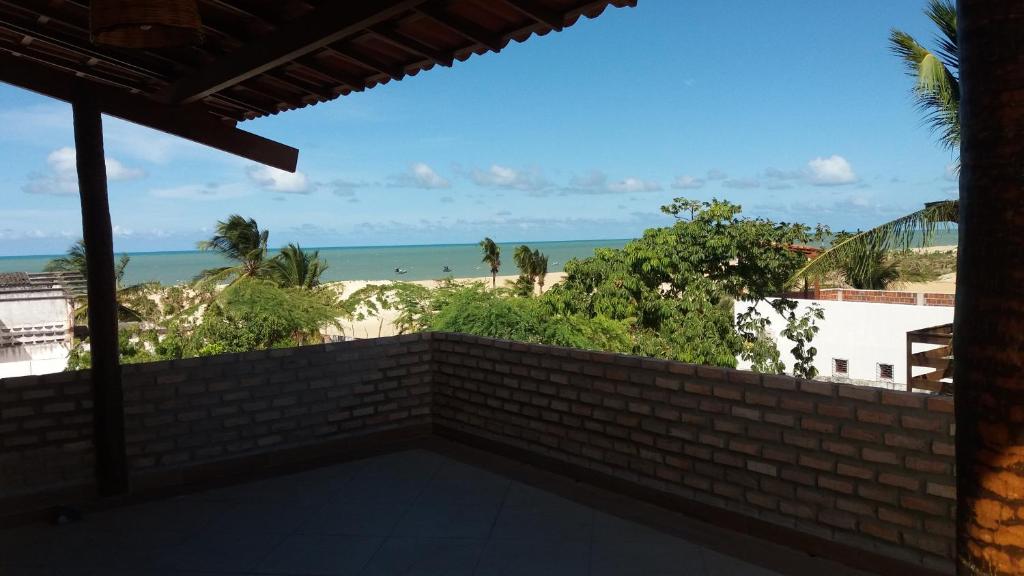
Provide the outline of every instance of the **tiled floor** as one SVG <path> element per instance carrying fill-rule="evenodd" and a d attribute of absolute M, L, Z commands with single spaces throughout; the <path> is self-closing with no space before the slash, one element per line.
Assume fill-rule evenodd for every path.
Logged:
<path fill-rule="evenodd" d="M 412 450 L 203 493 L 92 514 L 77 523 L 60 527 L 36 526 L 0 532 L 0 575 L 184 575 L 188 574 L 385 575 L 596 575 L 768 576 L 775 573 L 638 524 L 599 511 L 493 473 L 426 451 Z"/>

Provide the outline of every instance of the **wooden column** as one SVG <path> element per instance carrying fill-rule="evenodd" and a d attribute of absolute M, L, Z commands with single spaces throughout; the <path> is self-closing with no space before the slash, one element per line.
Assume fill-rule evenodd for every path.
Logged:
<path fill-rule="evenodd" d="M 962 90 L 961 117 L 963 129 L 961 157 L 958 280 L 954 336 L 958 498 L 958 574 L 1024 575 L 1024 0 L 958 0 L 958 26 Z"/>
<path fill-rule="evenodd" d="M 101 497 L 122 494 L 129 490 L 125 450 L 123 397 L 119 356 L 115 274 L 111 222 L 109 212 L 101 114 L 98 107 L 86 96 L 73 102 L 74 128 L 77 170 L 82 212 L 83 232 L 87 261 L 88 313 L 92 369 L 94 421 L 94 440 L 96 455 L 97 488 Z"/>

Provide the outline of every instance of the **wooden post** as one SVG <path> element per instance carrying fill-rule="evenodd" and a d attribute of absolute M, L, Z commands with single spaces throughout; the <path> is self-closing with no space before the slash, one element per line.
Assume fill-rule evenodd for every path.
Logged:
<path fill-rule="evenodd" d="M 958 37 L 960 61 L 962 138 L 960 188 L 959 249 L 954 337 L 954 373 L 956 424 L 958 574 L 1024 575 L 1024 3 L 1020 0 L 958 0 Z"/>
<path fill-rule="evenodd" d="M 128 485 L 125 445 L 123 397 L 119 356 L 115 273 L 111 223 L 109 211 L 101 114 L 98 107 L 86 96 L 72 103 L 78 179 L 82 211 L 83 233 L 87 262 L 88 314 L 92 368 L 93 400 L 97 487 L 101 497 L 127 493 Z"/>

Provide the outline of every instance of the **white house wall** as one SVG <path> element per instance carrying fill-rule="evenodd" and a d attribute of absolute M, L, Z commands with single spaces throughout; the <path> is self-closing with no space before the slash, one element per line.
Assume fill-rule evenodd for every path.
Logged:
<path fill-rule="evenodd" d="M 954 310 L 950 307 L 832 301 L 798 300 L 797 314 L 803 314 L 812 303 L 824 309 L 824 319 L 816 323 L 821 328 L 811 344 L 817 349 L 815 364 L 820 377 L 830 378 L 833 374 L 833 358 L 848 360 L 849 380 L 871 382 L 877 381 L 877 366 L 881 363 L 894 365 L 894 384 L 906 384 L 906 333 L 913 330 L 952 323 Z M 786 322 L 765 303 L 759 303 L 757 310 L 772 320 L 770 331 L 778 344 L 787 372 L 791 373 L 795 360 L 789 351 L 795 344 L 779 335 Z M 750 303 L 736 302 L 733 308 L 736 314 L 746 311 Z M 935 347 L 920 345 L 915 351 Z M 749 363 L 741 361 L 740 368 L 749 367 Z M 926 372 L 922 369 L 915 372 Z"/>

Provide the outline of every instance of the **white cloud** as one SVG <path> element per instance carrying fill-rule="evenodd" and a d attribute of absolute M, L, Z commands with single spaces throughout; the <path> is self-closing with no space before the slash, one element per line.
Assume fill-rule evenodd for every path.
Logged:
<path fill-rule="evenodd" d="M 661 184 L 653 181 L 630 177 L 616 182 L 611 183 L 607 186 L 609 191 L 617 193 L 626 193 L 649 192 L 658 191 L 662 190 Z"/>
<path fill-rule="evenodd" d="M 249 195 L 244 186 L 240 184 L 221 184 L 212 183 L 208 184 L 200 184 L 150 190 L 150 195 L 157 198 L 170 199 L 205 200 L 217 200 L 243 197 Z"/>
<path fill-rule="evenodd" d="M 633 177 L 629 177 L 616 181 L 610 181 L 605 173 L 599 170 L 593 170 L 584 174 L 573 176 L 566 187 L 561 190 L 566 194 L 623 194 L 659 191 L 663 189 L 660 182 Z"/>
<path fill-rule="evenodd" d="M 540 171 L 535 169 L 529 170 L 521 170 L 496 164 L 485 170 L 474 170 L 470 175 L 473 182 L 480 186 L 534 192 L 542 190 L 550 186 L 550 184 Z"/>
<path fill-rule="evenodd" d="M 722 184 L 724 187 L 736 189 L 753 189 L 760 188 L 761 184 L 759 180 L 748 178 L 738 178 L 736 179 L 731 179 L 725 180 Z"/>
<path fill-rule="evenodd" d="M 857 182 L 858 178 L 849 162 L 841 156 L 833 155 L 827 158 L 815 158 L 808 163 L 808 180 L 812 185 L 821 186 L 835 186 L 849 184 Z"/>
<path fill-rule="evenodd" d="M 31 194 L 74 195 L 78 193 L 77 171 L 76 164 L 76 152 L 74 148 L 62 147 L 51 152 L 46 159 L 47 168 L 45 172 L 30 175 L 29 181 L 24 187 L 24 191 Z M 105 161 L 108 182 L 136 180 L 145 176 L 144 171 L 126 166 L 115 158 L 108 157 Z"/>
<path fill-rule="evenodd" d="M 724 180 L 728 178 L 728 174 L 720 170 L 716 169 L 712 169 L 707 172 L 707 180 Z"/>
<path fill-rule="evenodd" d="M 425 189 L 444 189 L 451 188 L 451 182 L 447 179 L 441 176 L 432 168 L 425 163 L 420 162 L 411 165 L 407 172 L 392 177 L 389 185 L 393 187 L 405 187 Z"/>
<path fill-rule="evenodd" d="M 679 176 L 672 182 L 671 187 L 674 189 L 698 189 L 704 187 L 706 182 L 702 179 L 687 175 Z"/>
<path fill-rule="evenodd" d="M 294 194 L 307 194 L 312 191 L 312 187 L 306 175 L 299 171 L 292 173 L 264 165 L 253 165 L 247 171 L 248 177 L 260 187 L 276 192 Z"/>

